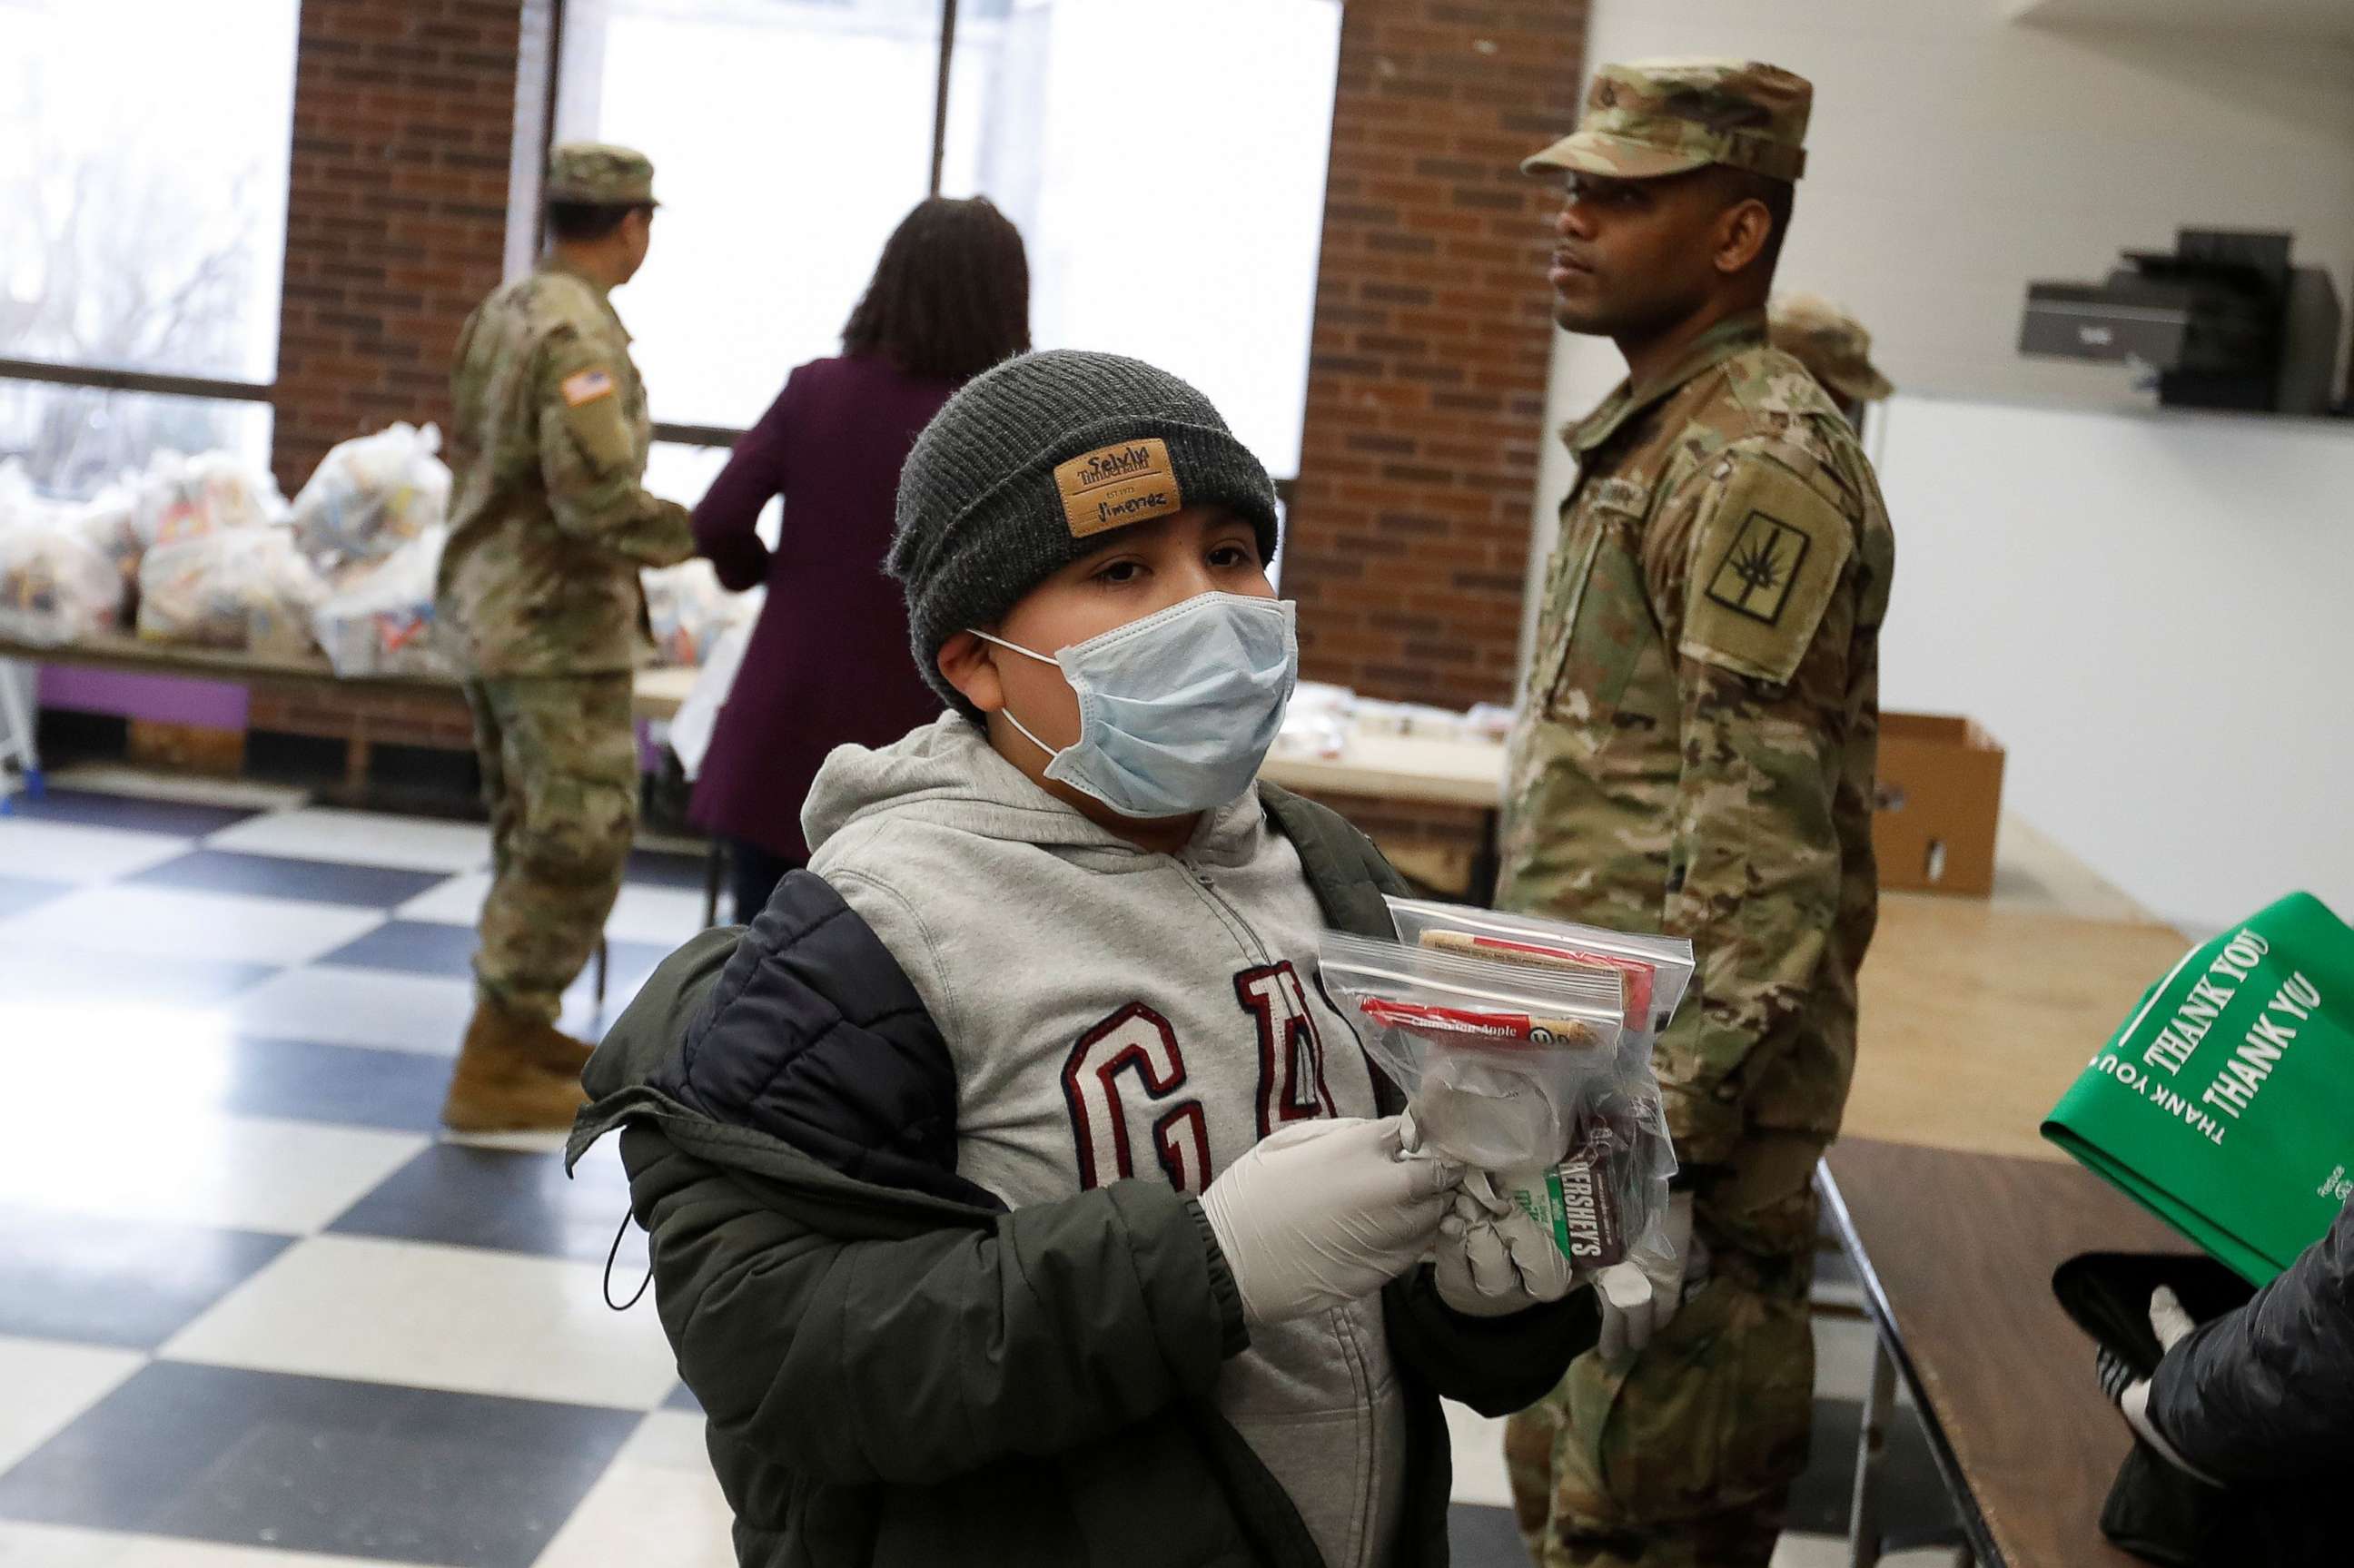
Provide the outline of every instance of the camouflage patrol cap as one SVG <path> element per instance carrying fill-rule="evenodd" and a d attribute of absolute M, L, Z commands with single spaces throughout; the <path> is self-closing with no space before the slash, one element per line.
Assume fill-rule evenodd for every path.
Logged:
<path fill-rule="evenodd" d="M 596 143 L 567 143 L 551 149 L 544 195 L 547 201 L 610 207 L 658 205 L 652 194 L 652 164 L 642 153 L 622 146 Z"/>
<path fill-rule="evenodd" d="M 1821 385 L 1840 397 L 1856 402 L 1873 402 L 1889 397 L 1895 387 L 1870 360 L 1871 334 L 1857 319 L 1819 295 L 1795 293 L 1777 296 L 1768 305 L 1768 329 L 1771 344 L 1797 359 Z"/>
<path fill-rule="evenodd" d="M 1792 182 L 1801 176 L 1805 163 L 1804 138 L 1811 105 L 1811 83 L 1774 65 L 1730 58 L 1640 60 L 1603 65 L 1596 71 L 1577 131 L 1524 161 L 1523 172 L 1567 171 L 1632 179 L 1656 178 L 1716 163 Z"/>

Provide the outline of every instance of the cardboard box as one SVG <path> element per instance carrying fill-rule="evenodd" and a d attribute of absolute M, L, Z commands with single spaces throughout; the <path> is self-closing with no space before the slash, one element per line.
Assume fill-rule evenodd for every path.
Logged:
<path fill-rule="evenodd" d="M 1880 885 L 1883 889 L 1931 891 L 1984 897 L 1992 890 L 2004 757 L 2003 749 L 1973 720 L 1957 716 L 1883 712 L 1881 721 L 1873 839 Z"/>

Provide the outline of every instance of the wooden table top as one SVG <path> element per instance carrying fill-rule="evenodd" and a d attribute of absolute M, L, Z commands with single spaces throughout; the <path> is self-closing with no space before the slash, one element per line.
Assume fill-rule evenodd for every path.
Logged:
<path fill-rule="evenodd" d="M 1334 758 L 1279 752 L 1267 758 L 1261 775 L 1284 788 L 1319 795 L 1353 796 L 1411 803 L 1460 806 L 1494 811 L 1499 806 L 1504 769 L 1504 747 L 1500 742 L 1358 732 L 1352 735 L 1341 755 Z"/>
<path fill-rule="evenodd" d="M 2137 1568 L 2137 1560 L 2105 1544 L 2097 1529 L 2099 1511 L 2131 1442 L 2126 1426 L 2097 1386 L 2093 1342 L 2067 1319 L 2049 1287 L 2052 1270 L 2072 1255 L 2098 1250 L 2186 1253 L 2180 1238 L 2075 1164 L 1843 1139 L 1827 1155 L 1819 1179 L 1830 1217 L 1864 1277 L 1866 1299 L 1917 1400 L 1956 1499 L 1999 1556 L 1981 1555 L 2010 1568 Z"/>
<path fill-rule="evenodd" d="M 1881 921 L 1861 974 L 1857 1063 L 1843 1124 L 1845 1134 L 1893 1142 L 2056 1160 L 2066 1158 L 2039 1137 L 2040 1122 L 2155 981 L 2164 977 L 2190 945 L 2175 929 L 2146 920 L 2089 920 L 2050 910 L 1926 895 L 1884 895 Z"/>
<path fill-rule="evenodd" d="M 455 694 L 457 682 L 446 677 L 426 675 L 338 676 L 323 657 L 296 659 L 262 657 L 249 652 L 159 642 L 118 631 L 61 646 L 37 646 L 0 639 L 0 659 L 104 669 L 130 673 L 231 682 L 276 680 L 365 684 L 373 689 L 408 689 Z M 634 683 L 633 710 L 640 718 L 666 719 L 674 715 L 699 672 L 689 667 L 640 670 Z"/>

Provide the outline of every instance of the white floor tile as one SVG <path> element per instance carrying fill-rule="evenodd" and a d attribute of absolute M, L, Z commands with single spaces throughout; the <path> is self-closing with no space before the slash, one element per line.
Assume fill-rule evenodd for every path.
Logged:
<path fill-rule="evenodd" d="M 381 911 L 294 900 L 142 886 L 87 887 L 0 922 L 0 948 L 61 947 L 93 952 L 157 955 L 183 959 L 277 965 L 303 964 L 349 942 L 385 921 Z"/>
<path fill-rule="evenodd" d="M 487 825 L 320 807 L 307 807 L 252 819 L 213 833 L 205 841 L 208 847 L 248 853 L 415 870 L 461 873 L 486 866 L 490 857 L 490 836 Z"/>
<path fill-rule="evenodd" d="M 604 927 L 609 938 L 674 947 L 704 929 L 702 893 L 695 890 L 631 885 L 624 886 Z M 453 877 L 399 906 L 396 915 L 407 920 L 472 926 L 476 922 L 490 885 L 490 873 L 486 871 Z"/>
<path fill-rule="evenodd" d="M 319 1235 L 292 1246 L 165 1345 L 168 1359 L 506 1396 L 651 1410 L 668 1395 L 677 1381 L 673 1358 L 651 1305 L 617 1315 L 602 1300 L 602 1263 L 576 1263 L 487 1251 L 366 1238 Z"/>
<path fill-rule="evenodd" d="M 1771 1568 L 1846 1568 L 1850 1561 L 1849 1543 L 1844 1537 L 1787 1531 L 1780 1537 L 1771 1562 Z M 1883 1559 L 1883 1563 L 1894 1568 L 1894 1559 Z"/>
<path fill-rule="evenodd" d="M 307 789 L 246 779 L 210 779 L 186 775 L 152 772 L 119 764 L 81 764 L 48 773 L 47 781 L 53 787 L 115 794 L 140 799 L 268 811 L 294 809 L 308 801 Z"/>
<path fill-rule="evenodd" d="M 535 1564 L 535 1568 L 604 1568 L 620 1562 L 640 1568 L 732 1568 L 736 1561 L 730 1542 L 731 1514 L 712 1471 L 705 1446 L 703 1417 L 688 1413 L 657 1412 L 649 1415 Z"/>
<path fill-rule="evenodd" d="M 1811 1319 L 1816 1355 L 1815 1390 L 1817 1397 L 1861 1402 L 1867 1396 L 1876 1332 L 1869 1319 L 1830 1317 L 1818 1312 Z M 1898 1404 L 1911 1405 L 1911 1397 L 1900 1378 L 1894 1387 Z"/>
<path fill-rule="evenodd" d="M 299 1234 L 321 1229 L 429 1143 L 423 1136 L 262 1118 L 209 1116 L 163 1107 L 144 1097 L 99 1118 L 23 1117 L 0 1141 L 0 1201 L 51 1211 Z M 212 1070 L 217 1057 L 196 1070 Z"/>
<path fill-rule="evenodd" d="M 451 925 L 475 925 L 492 877 L 487 870 L 477 870 L 456 875 L 398 906 L 394 914 L 400 919 Z"/>
<path fill-rule="evenodd" d="M 207 961 L 174 962 L 160 955 L 143 954 L 129 959 L 123 953 L 64 948 L 44 943 L 37 947 L 0 946 L 0 1005 L 80 1006 L 102 999 L 111 1003 L 215 1009 L 247 976 Z M 0 1050 L 16 1042 L 0 1032 Z"/>
<path fill-rule="evenodd" d="M 136 1535 L 60 1526 L 0 1523 L 0 1568 L 357 1568 L 365 1560 L 202 1542 L 190 1539 Z M 414 1568 L 383 1559 L 368 1559 L 374 1568 Z"/>
<path fill-rule="evenodd" d="M 1452 1441 L 1453 1468 L 1453 1500 L 1460 1503 L 1509 1508 L 1512 1502 L 1502 1450 L 1505 1420 L 1485 1417 L 1463 1405 L 1448 1401 L 1442 1403 Z"/>
<path fill-rule="evenodd" d="M 454 1057 L 475 1002 L 472 979 L 320 965 L 313 965 L 272 977 L 236 999 L 229 1012 L 237 1031 L 249 1035 L 408 1051 Z"/>
<path fill-rule="evenodd" d="M 8 1391 L 0 1401 L 0 1473 L 9 1469 L 143 1364 L 145 1358 L 138 1352 L 0 1336 L 0 1388 Z M 5 1549 L 0 1549 L 0 1563 L 9 1562 Z"/>
<path fill-rule="evenodd" d="M 188 852 L 194 841 L 184 837 L 8 816 L 0 818 L 0 870 L 11 876 L 77 885 L 99 884 L 131 875 Z"/>

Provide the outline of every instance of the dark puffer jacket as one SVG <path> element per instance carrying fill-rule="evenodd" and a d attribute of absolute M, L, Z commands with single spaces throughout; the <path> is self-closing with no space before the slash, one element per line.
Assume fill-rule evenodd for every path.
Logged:
<path fill-rule="evenodd" d="M 2354 1457 L 2354 1200 L 2349 1200 L 2323 1237 L 2243 1307 L 2202 1325 L 2166 1355 L 2152 1380 L 2147 1414 L 2186 1460 L 2219 1480 L 2264 1484 L 2342 1470 Z"/>
<path fill-rule="evenodd" d="M 955 1174 L 957 1087 L 939 1031 L 886 948 L 822 879 L 797 873 L 751 929 L 707 932 L 668 959 L 609 1034 L 584 1076 L 590 1094 L 567 1157 L 619 1128 L 637 1217 L 651 1234 L 658 1308 L 684 1378 L 705 1406 L 711 1459 L 735 1513 L 738 1559 L 761 1568 L 1113 1565 L 1122 1568 L 1320 1568 L 1320 1558 L 1289 1499 L 1215 1405 L 1221 1363 L 1249 1342 L 1233 1281 L 1198 1204 L 1159 1180 L 1130 1180 L 1011 1212 Z M 1496 1415 L 1532 1404 L 1597 1335 L 1591 1292 L 1502 1319 L 1467 1319 L 1443 1306 L 1426 1266 L 1384 1291 L 1384 1318 L 1409 1403 L 1408 1498 L 1394 1568 L 1444 1564 L 1451 1469 L 1441 1394 Z M 1265 810 L 1295 847 L 1328 922 L 1362 934 L 1391 933 L 1381 895 L 1399 884 L 1367 840 L 1331 812 L 1266 788 Z"/>

